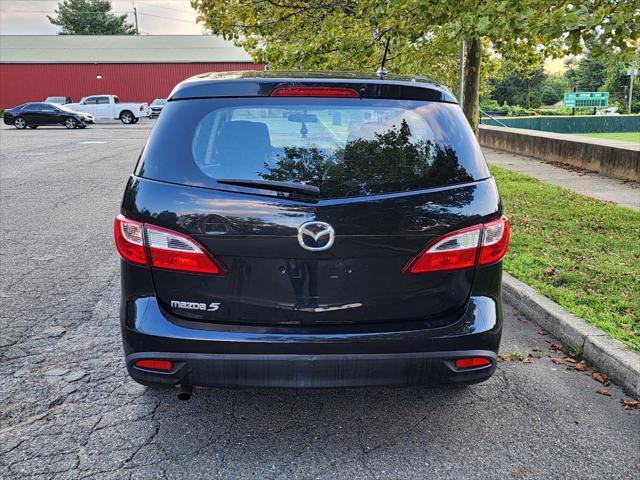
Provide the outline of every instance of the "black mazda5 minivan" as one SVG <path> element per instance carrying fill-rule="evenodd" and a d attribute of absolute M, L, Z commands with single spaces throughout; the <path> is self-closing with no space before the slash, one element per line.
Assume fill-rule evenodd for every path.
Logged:
<path fill-rule="evenodd" d="M 186 399 L 194 386 L 324 387 L 410 384 L 440 382 L 472 383 L 487 379 L 495 370 L 502 325 L 501 262 L 509 243 L 509 228 L 494 180 L 459 105 L 446 88 L 419 78 L 289 72 L 243 72 L 228 74 L 205 74 L 184 81 L 173 90 L 128 182 L 114 231 L 122 272 L 121 325 L 128 372 L 136 381 L 148 385 L 179 385 Z"/>

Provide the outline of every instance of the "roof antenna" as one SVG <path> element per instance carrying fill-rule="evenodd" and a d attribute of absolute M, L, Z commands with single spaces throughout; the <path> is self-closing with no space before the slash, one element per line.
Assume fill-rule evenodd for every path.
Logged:
<path fill-rule="evenodd" d="M 384 53 L 382 60 L 381 67 L 377 70 L 376 74 L 382 81 L 388 75 L 388 71 L 386 70 L 385 65 L 388 53 L 391 38 L 389 37 L 388 36 L 387 40 Z"/>

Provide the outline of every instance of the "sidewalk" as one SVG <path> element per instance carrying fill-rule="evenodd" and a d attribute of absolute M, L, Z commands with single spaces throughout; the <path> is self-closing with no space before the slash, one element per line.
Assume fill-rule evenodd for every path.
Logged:
<path fill-rule="evenodd" d="M 533 158 L 489 148 L 481 147 L 489 164 L 513 170 L 538 179 L 544 182 L 572 190 L 580 194 L 619 204 L 626 207 L 640 211 L 640 185 L 632 182 L 626 182 L 592 173 L 579 172 L 559 167 L 549 163 Z"/>

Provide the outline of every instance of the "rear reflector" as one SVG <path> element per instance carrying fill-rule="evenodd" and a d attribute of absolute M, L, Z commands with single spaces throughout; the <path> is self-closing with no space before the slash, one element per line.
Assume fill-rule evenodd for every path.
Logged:
<path fill-rule="evenodd" d="M 136 367 L 150 370 L 165 371 L 165 372 L 173 370 L 173 365 L 171 361 L 165 360 L 158 360 L 146 359 L 144 360 L 139 360 L 134 363 Z"/>
<path fill-rule="evenodd" d="M 326 97 L 349 98 L 359 98 L 360 96 L 356 91 L 350 88 L 332 87 L 280 87 L 271 92 L 271 96 L 276 97 Z"/>
<path fill-rule="evenodd" d="M 403 273 L 416 274 L 437 271 L 465 269 L 480 265 L 488 265 L 500 261 L 506 253 L 509 242 L 510 229 L 507 217 L 503 216 L 496 220 L 485 224 L 477 225 L 443 235 L 430 244 L 420 253 L 409 261 L 403 269 Z"/>
<path fill-rule="evenodd" d="M 482 367 L 487 366 L 492 364 L 491 360 L 483 357 L 473 357 L 469 358 L 457 359 L 454 361 L 456 369 L 466 369 Z"/>
<path fill-rule="evenodd" d="M 220 275 L 229 272 L 222 261 L 212 256 L 200 245 L 196 241 L 185 235 L 165 228 L 130 220 L 119 214 L 114 221 L 114 237 L 117 249 L 123 259 L 132 263 L 144 265 L 149 264 L 157 268 L 194 273 Z"/>

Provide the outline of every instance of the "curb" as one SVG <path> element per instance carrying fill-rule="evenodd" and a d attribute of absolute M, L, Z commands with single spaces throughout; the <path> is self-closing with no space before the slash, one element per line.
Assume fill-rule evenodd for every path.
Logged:
<path fill-rule="evenodd" d="M 584 358 L 593 366 L 604 372 L 629 395 L 640 398 L 640 354 L 630 350 L 621 342 L 610 337 L 601 330 L 589 324 L 584 320 L 569 312 L 528 285 L 516 279 L 504 271 L 503 276 L 503 292 L 504 300 L 515 308 L 528 319 L 543 327 L 546 331 L 560 339 L 563 343 L 575 347 L 582 347 Z"/>

